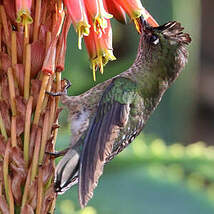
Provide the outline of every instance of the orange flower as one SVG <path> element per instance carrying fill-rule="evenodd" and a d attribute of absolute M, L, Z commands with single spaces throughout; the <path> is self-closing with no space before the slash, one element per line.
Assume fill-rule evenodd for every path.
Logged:
<path fill-rule="evenodd" d="M 16 18 L 17 23 L 20 23 L 24 25 L 25 27 L 27 24 L 31 24 L 33 21 L 33 20 L 31 16 L 31 12 L 32 0 L 16 0 L 16 6 L 17 16 L 17 20 Z"/>
<path fill-rule="evenodd" d="M 81 43 L 83 36 L 88 36 L 89 34 L 90 24 L 89 26 L 88 19 L 86 13 L 85 6 L 83 0 L 64 0 L 64 2 L 67 8 L 68 12 L 71 17 L 73 25 L 77 32 L 78 36 L 78 48 L 80 49 L 82 48 Z"/>
<path fill-rule="evenodd" d="M 103 66 L 105 66 L 108 62 L 110 60 L 114 60 L 116 59 L 113 54 L 112 41 L 112 30 L 111 25 L 109 20 L 107 20 L 107 26 L 105 29 L 104 33 L 101 34 L 101 36 L 97 34 L 93 28 L 90 31 L 90 32 L 89 36 L 84 37 L 85 42 L 89 55 L 93 72 L 93 76 L 94 82 L 96 79 L 95 71 L 99 68 L 100 72 L 103 73 Z M 90 22 L 92 20 L 89 20 L 89 24 Z"/>
<path fill-rule="evenodd" d="M 104 7 L 103 1 L 101 0 L 84 0 L 85 5 L 89 15 L 92 20 L 93 25 L 95 32 L 100 33 L 107 27 L 107 19 L 109 19 L 113 17 L 112 15 L 108 13 Z"/>
<path fill-rule="evenodd" d="M 153 27 L 158 26 L 158 24 L 155 20 L 149 13 L 142 5 L 140 0 L 63 0 L 71 17 L 73 25 L 77 32 L 79 37 L 78 44 L 79 49 L 81 49 L 81 40 L 83 35 L 86 46 L 91 62 L 93 73 L 93 77 L 95 81 L 95 71 L 99 68 L 100 72 L 103 73 L 103 66 L 110 60 L 116 60 L 113 54 L 112 41 L 112 31 L 110 22 L 110 18 L 114 17 L 122 23 L 126 23 L 126 12 L 136 26 L 136 28 L 140 33 L 141 29 L 139 18 L 142 15 L 146 21 Z"/>
<path fill-rule="evenodd" d="M 140 31 L 140 29 L 137 18 L 138 18 L 142 15 L 144 18 L 151 26 L 156 27 L 158 26 L 158 24 L 155 20 L 150 14 L 142 5 L 140 0 L 105 0 L 108 2 L 108 6 L 110 4 L 114 5 L 113 4 L 121 6 L 126 12 L 128 15 L 134 22 L 139 33 Z"/>
<path fill-rule="evenodd" d="M 124 24 L 126 23 L 126 13 L 122 7 L 116 2 L 118 1 L 109 0 L 105 0 L 107 9 L 114 17 L 115 18 L 120 22 Z"/>
<path fill-rule="evenodd" d="M 140 17 L 143 13 L 143 7 L 140 0 L 111 0 L 116 4 L 118 4 L 124 9 L 131 19 L 134 19 Z"/>

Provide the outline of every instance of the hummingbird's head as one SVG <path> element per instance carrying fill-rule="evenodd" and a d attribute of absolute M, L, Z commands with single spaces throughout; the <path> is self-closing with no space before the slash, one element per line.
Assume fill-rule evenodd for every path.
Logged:
<path fill-rule="evenodd" d="M 152 27 L 141 18 L 141 38 L 139 50 L 139 56 L 144 62 L 150 62 L 154 69 L 160 68 L 162 66 L 164 73 L 168 73 L 167 74 L 171 81 L 177 76 L 186 63 L 188 55 L 188 51 L 187 51 L 186 47 L 191 41 L 189 34 L 183 32 L 184 29 L 181 24 L 175 21 L 166 23 L 166 24 L 156 27 Z"/>

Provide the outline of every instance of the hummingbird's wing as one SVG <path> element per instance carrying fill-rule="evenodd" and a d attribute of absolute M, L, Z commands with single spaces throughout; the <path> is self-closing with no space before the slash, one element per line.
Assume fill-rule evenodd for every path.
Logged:
<path fill-rule="evenodd" d="M 84 207 L 93 196 L 93 191 L 97 184 L 99 178 L 103 172 L 103 169 L 106 158 L 111 154 L 113 147 L 114 142 L 118 137 L 120 130 L 126 126 L 129 117 L 130 109 L 130 105 L 133 101 L 135 97 L 136 93 L 136 84 L 128 79 L 119 77 L 119 78 L 114 79 L 107 89 L 105 91 L 101 99 L 95 116 L 88 130 L 84 143 L 83 150 L 81 154 L 80 162 L 79 177 L 79 199 L 81 207 Z"/>

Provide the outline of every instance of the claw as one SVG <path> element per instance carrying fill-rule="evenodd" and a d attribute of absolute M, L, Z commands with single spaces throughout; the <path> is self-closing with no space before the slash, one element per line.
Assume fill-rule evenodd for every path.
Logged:
<path fill-rule="evenodd" d="M 62 79 L 66 81 L 66 85 L 63 91 L 61 92 L 50 92 L 46 91 L 46 95 L 47 94 L 51 96 L 58 96 L 67 95 L 67 90 L 71 85 L 71 84 L 70 80 L 66 79 Z"/>
<path fill-rule="evenodd" d="M 44 152 L 54 158 L 57 158 L 61 156 L 64 156 L 68 150 L 68 148 L 61 151 L 55 152 Z"/>
<path fill-rule="evenodd" d="M 63 91 L 65 93 L 66 93 L 67 96 L 67 90 L 72 84 L 70 80 L 64 78 L 63 80 L 66 82 L 66 85 Z"/>

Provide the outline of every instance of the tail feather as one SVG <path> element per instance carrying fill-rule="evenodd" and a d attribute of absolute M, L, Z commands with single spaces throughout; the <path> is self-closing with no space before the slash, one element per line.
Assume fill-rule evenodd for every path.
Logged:
<path fill-rule="evenodd" d="M 78 172 L 79 168 L 80 150 L 77 148 L 71 148 L 73 149 L 69 149 L 68 151 L 62 159 L 61 159 L 56 168 L 55 181 L 55 191 L 60 194 L 62 194 L 67 190 L 78 182 Z"/>

